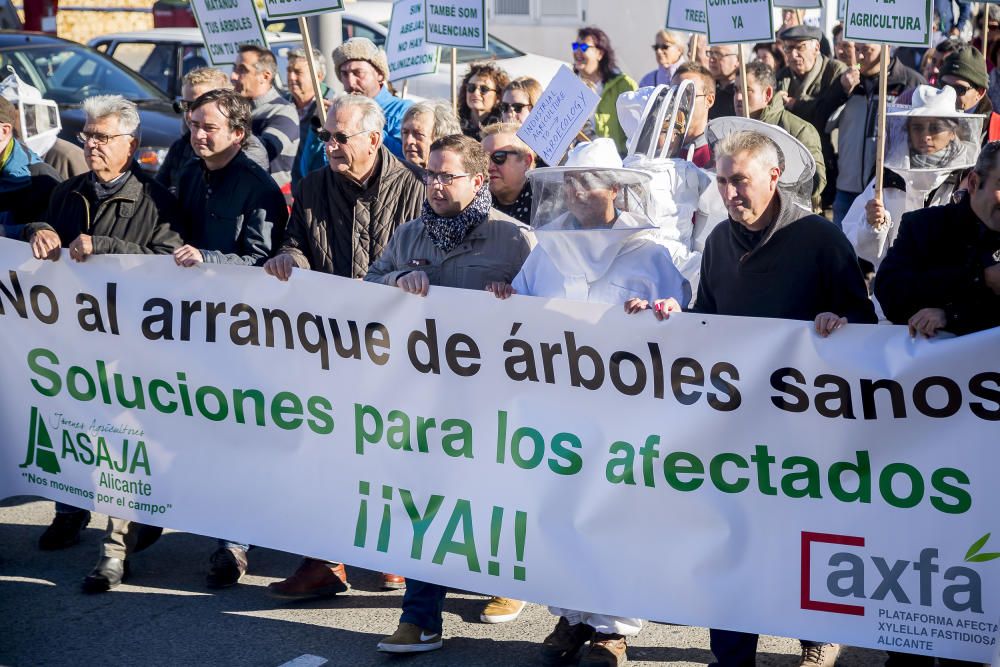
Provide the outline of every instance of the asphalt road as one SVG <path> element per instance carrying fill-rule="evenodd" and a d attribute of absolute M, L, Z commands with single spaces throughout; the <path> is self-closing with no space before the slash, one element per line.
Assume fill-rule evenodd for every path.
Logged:
<path fill-rule="evenodd" d="M 396 628 L 402 591 L 380 592 L 378 573 L 347 567 L 353 591 L 338 598 L 302 604 L 281 604 L 265 596 L 263 587 L 292 573 L 300 560 L 295 555 L 264 549 L 250 551 L 250 571 L 236 588 L 213 592 L 203 586 L 208 558 L 216 543 L 210 538 L 168 530 L 154 547 L 133 557 L 131 580 L 113 591 L 98 595 L 82 595 L 79 583 L 97 560 L 97 547 L 106 518 L 95 514 L 79 545 L 60 552 L 39 552 L 36 539 L 53 516 L 53 503 L 21 496 L 0 502 L 0 665 L 22 667 L 50 665 L 84 666 L 99 665 L 127 666 L 230 665 L 270 667 L 368 666 L 389 667 L 494 667 L 538 664 L 538 645 L 556 621 L 543 606 L 529 605 L 515 622 L 492 626 L 478 622 L 484 596 L 461 593 L 450 594 L 445 609 L 444 649 L 419 656 L 388 656 L 375 651 L 376 642 Z M 706 629 L 649 622 L 628 649 L 630 666 L 677 665 L 693 666 L 711 663 Z M 758 666 L 797 666 L 798 642 L 787 638 L 761 637 Z M 837 663 L 843 667 L 881 666 L 885 656 L 883 652 L 848 648 Z"/>

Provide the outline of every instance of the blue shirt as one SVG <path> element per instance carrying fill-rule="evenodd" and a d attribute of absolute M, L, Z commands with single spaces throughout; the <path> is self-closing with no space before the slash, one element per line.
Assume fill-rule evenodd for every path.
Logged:
<path fill-rule="evenodd" d="M 410 100 L 404 100 L 394 96 L 389 91 L 384 84 L 378 94 L 372 99 L 379 104 L 385 114 L 386 122 L 383 132 L 383 143 L 398 159 L 405 159 L 402 150 L 401 131 L 402 119 L 405 112 L 414 102 Z"/>

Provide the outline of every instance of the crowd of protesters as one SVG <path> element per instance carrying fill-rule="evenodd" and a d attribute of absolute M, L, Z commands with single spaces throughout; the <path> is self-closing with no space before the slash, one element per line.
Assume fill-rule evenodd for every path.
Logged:
<path fill-rule="evenodd" d="M 906 324 L 913 336 L 963 335 L 1000 325 L 1000 114 L 999 35 L 989 34 L 989 59 L 978 50 L 966 2 L 955 19 L 950 2 L 938 1 L 939 28 L 931 49 L 899 49 L 888 62 L 889 116 L 883 190 L 874 188 L 881 46 L 845 41 L 839 27 L 829 36 L 786 9 L 777 42 L 755 45 L 742 83 L 736 46 L 712 45 L 670 29 L 653 34 L 651 70 L 635 80 L 620 69 L 609 35 L 597 27 L 583 27 L 567 50 L 576 73 L 600 98 L 564 163 L 546 166 L 516 133 L 542 95 L 542 84 L 529 76 L 511 79 L 497 62 L 473 63 L 460 82 L 456 114 L 447 100 L 411 101 L 394 95 L 385 54 L 366 38 L 351 38 L 331 53 L 333 70 L 345 93 L 314 89 L 303 49 L 289 52 L 284 95 L 276 88 L 277 62 L 270 50 L 242 46 L 231 76 L 209 67 L 188 72 L 183 81 L 184 134 L 174 143 L 154 179 L 133 162 L 142 131 L 135 104 L 115 94 L 87 98 L 80 148 L 63 140 L 35 141 L 20 124 L 26 102 L 0 88 L 0 233 L 29 244 L 36 259 L 58 260 L 64 251 L 77 263 L 95 254 L 170 254 L 181 269 L 206 263 L 254 266 L 285 282 L 297 271 L 317 271 L 427 295 L 435 285 L 489 291 L 501 300 L 517 294 L 613 304 L 636 316 L 648 311 L 661 320 L 678 311 L 805 320 L 824 338 L 848 322 Z M 626 660 L 627 638 L 641 632 L 643 620 L 553 607 L 558 622 L 539 650 L 539 663 L 621 666 Z M 384 573 L 384 588 L 405 588 L 399 627 L 377 647 L 398 654 L 440 649 L 445 587 Z M 112 590 L 130 575 L 130 555 L 155 543 L 162 529 L 110 517 L 97 563 L 82 584 L 90 594 Z M 306 557 L 295 573 L 267 588 L 278 599 L 302 601 L 349 591 L 345 565 Z M 209 558 L 206 585 L 214 589 L 236 585 L 247 569 L 249 545 L 221 538 Z M 40 549 L 57 550 L 76 544 L 91 513 L 57 502 L 55 517 L 38 541 Z M 711 647 L 719 666 L 754 665 L 757 635 L 712 629 Z M 815 637 L 802 641 L 802 666 L 834 665 L 840 648 Z M 512 622 L 526 602 L 493 596 L 483 606 L 483 623 Z M 933 665 L 933 658 L 890 653 L 887 665 Z M 313 52 L 322 80 L 329 64 L 324 53 Z M 1000 25 L 1000 11 L 989 5 L 989 31 Z M 325 124 L 316 120 L 318 103 L 325 109 Z"/>

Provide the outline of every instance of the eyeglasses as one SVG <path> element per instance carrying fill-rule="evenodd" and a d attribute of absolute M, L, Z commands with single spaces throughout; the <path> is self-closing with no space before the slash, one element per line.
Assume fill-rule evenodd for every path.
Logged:
<path fill-rule="evenodd" d="M 948 86 L 954 89 L 958 98 L 960 98 L 967 94 L 973 87 L 955 83 L 947 83 L 939 80 L 937 87 L 942 90 L 944 86 Z"/>
<path fill-rule="evenodd" d="M 126 133 L 111 135 L 107 134 L 81 131 L 77 135 L 78 140 L 85 145 L 92 140 L 95 145 L 102 146 L 107 145 L 111 139 L 118 137 L 125 136 L 130 137 L 134 135 Z"/>
<path fill-rule="evenodd" d="M 505 164 L 509 156 L 517 156 L 522 155 L 520 151 L 502 149 L 493 152 L 489 155 L 490 159 L 494 164 L 499 166 Z"/>
<path fill-rule="evenodd" d="M 711 50 L 707 52 L 707 57 L 711 60 L 719 60 L 726 57 L 738 57 L 738 55 L 734 53 L 725 53 Z"/>
<path fill-rule="evenodd" d="M 677 44 L 670 43 L 666 44 L 654 44 L 651 48 L 655 51 L 666 51 L 673 47 L 679 48 Z"/>
<path fill-rule="evenodd" d="M 782 48 L 785 53 L 793 53 L 801 55 L 807 52 L 810 47 L 809 45 L 809 41 L 789 42 L 785 42 Z"/>
<path fill-rule="evenodd" d="M 486 86 L 481 84 L 477 85 L 477 84 L 470 83 L 466 85 L 466 92 L 470 94 L 474 94 L 477 90 L 481 95 L 485 95 L 490 92 L 497 92 L 497 89 Z"/>
<path fill-rule="evenodd" d="M 351 137 L 368 132 L 368 130 L 362 130 L 349 135 L 342 132 L 338 132 L 332 133 L 326 129 L 322 129 L 317 131 L 318 138 L 325 143 L 329 143 L 333 139 L 338 145 L 347 143 Z"/>
<path fill-rule="evenodd" d="M 500 106 L 501 113 L 509 113 L 520 114 L 525 108 L 529 109 L 533 108 L 533 105 L 529 103 L 501 103 Z"/>
<path fill-rule="evenodd" d="M 189 111 L 195 100 L 187 100 L 181 99 L 173 101 L 173 107 L 176 113 L 184 113 Z"/>
<path fill-rule="evenodd" d="M 426 171 L 422 174 L 422 179 L 425 185 L 430 186 L 436 183 L 446 186 L 451 185 L 456 178 L 468 177 L 473 174 L 455 174 Z"/>
<path fill-rule="evenodd" d="M 594 46 L 586 43 L 578 42 L 572 42 L 572 51 L 579 51 L 584 54 L 589 48 L 597 48 Z"/>

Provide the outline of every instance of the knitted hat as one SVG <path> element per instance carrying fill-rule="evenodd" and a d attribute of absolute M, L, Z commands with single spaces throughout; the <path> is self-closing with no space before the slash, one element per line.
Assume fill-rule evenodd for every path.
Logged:
<path fill-rule="evenodd" d="M 387 81 L 389 77 L 389 70 L 386 55 L 369 39 L 362 37 L 354 37 L 344 42 L 333 51 L 333 58 L 338 75 L 343 64 L 348 61 L 357 60 L 369 62 Z"/>
<path fill-rule="evenodd" d="M 978 88 L 988 88 L 989 80 L 985 62 L 981 52 L 972 46 L 967 46 L 952 53 L 945 58 L 940 70 L 940 76 L 950 75 L 968 82 Z"/>

